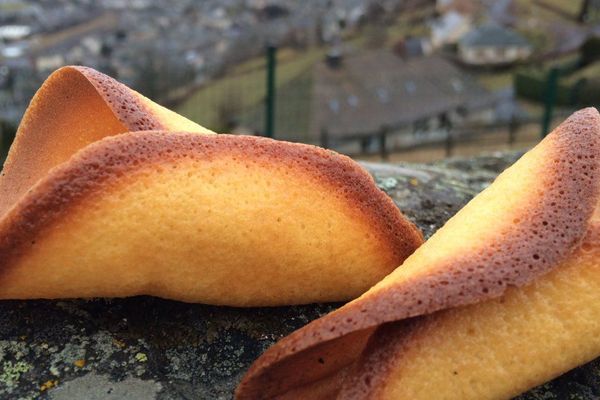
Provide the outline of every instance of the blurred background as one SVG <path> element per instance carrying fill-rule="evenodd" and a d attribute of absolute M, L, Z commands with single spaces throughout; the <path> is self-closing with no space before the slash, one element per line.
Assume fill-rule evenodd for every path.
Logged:
<path fill-rule="evenodd" d="M 0 161 L 4 158 L 28 102 L 49 73 L 66 64 L 88 65 L 114 77 L 156 101 L 215 131 L 259 135 L 321 145 L 350 155 L 358 159 L 427 162 L 454 155 L 470 156 L 493 151 L 528 148 L 577 107 L 600 104 L 600 0 L 181 0 L 177 1 L 155 0 L 0 0 Z"/>

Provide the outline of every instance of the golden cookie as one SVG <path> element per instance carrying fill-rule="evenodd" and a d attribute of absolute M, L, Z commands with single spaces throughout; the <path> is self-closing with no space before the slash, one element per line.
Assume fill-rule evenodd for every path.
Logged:
<path fill-rule="evenodd" d="M 403 372 L 413 369 L 410 361 L 388 359 L 382 364 L 368 358 L 377 351 L 378 346 L 365 347 L 374 330 L 383 324 L 420 316 L 455 307 L 469 305 L 496 298 L 512 291 L 529 290 L 526 286 L 548 284 L 554 275 L 546 275 L 560 265 L 573 263 L 585 265 L 585 270 L 594 271 L 594 260 L 587 264 L 570 258 L 580 247 L 591 225 L 592 214 L 598 202 L 600 187 L 600 116 L 594 108 L 588 108 L 574 114 L 538 145 L 498 177 L 494 183 L 471 201 L 397 269 L 359 298 L 330 314 L 289 335 L 264 353 L 251 367 L 237 390 L 237 399 L 260 399 L 283 395 L 287 398 L 329 398 L 340 389 L 340 382 L 354 382 L 343 391 L 361 398 L 371 398 L 372 382 L 401 382 L 392 374 L 387 376 L 387 365 L 398 365 Z M 546 368 L 544 378 L 550 378 L 588 359 L 600 355 L 599 341 L 591 336 L 598 331 L 597 321 L 585 321 L 578 325 L 575 314 L 569 321 L 571 309 L 563 314 L 565 326 L 573 324 L 573 339 L 563 351 L 572 353 L 568 362 L 537 360 L 538 368 Z M 521 391 L 540 381 L 540 376 L 528 375 L 527 384 L 501 380 Z M 600 319 L 597 304 L 590 304 L 582 312 Z M 368 370 L 375 373 L 355 372 L 361 353 Z M 582 292 L 577 306 L 585 306 L 586 292 Z M 365 377 L 360 388 L 353 373 Z M 427 349 L 415 349 L 415 354 L 427 354 Z M 443 348 L 452 349 L 453 342 L 444 342 Z M 467 341 L 460 349 L 467 351 Z M 430 370 L 431 375 L 444 371 Z M 540 327 L 541 323 L 536 322 L 532 327 Z M 382 366 L 381 373 L 374 365 Z M 440 330 L 436 337 L 444 337 Z M 407 396 L 412 399 L 429 398 Z M 464 357 L 476 357 L 470 353 Z"/>

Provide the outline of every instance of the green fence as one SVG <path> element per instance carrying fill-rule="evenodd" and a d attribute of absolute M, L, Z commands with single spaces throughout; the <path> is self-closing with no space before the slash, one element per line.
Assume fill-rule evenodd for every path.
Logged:
<path fill-rule="evenodd" d="M 192 84 L 182 90 L 176 102 L 168 102 L 167 106 L 214 131 L 265 135 L 273 131 L 276 139 L 318 144 L 322 144 L 321 129 L 311 120 L 314 109 L 313 100 L 314 91 L 313 76 L 315 66 L 323 61 L 327 48 L 314 46 L 302 49 L 286 48 L 268 52 L 266 46 L 263 54 L 240 63 L 221 72 L 211 80 L 200 84 Z M 572 105 L 582 102 L 586 104 L 600 104 L 598 81 L 591 81 L 579 76 L 578 61 L 562 67 L 562 74 L 569 74 L 569 79 L 559 79 L 553 98 L 558 105 Z M 332 147 L 345 152 L 346 142 L 353 141 L 362 152 L 376 151 L 382 153 L 408 150 L 404 148 L 394 148 L 399 134 L 414 135 L 418 130 L 416 126 L 397 129 L 387 126 L 380 126 L 371 132 L 362 132 L 360 136 L 345 135 L 342 148 L 336 147 L 335 140 L 330 142 Z M 548 95 L 548 71 L 529 69 L 515 73 L 514 82 L 517 93 L 521 96 L 542 102 Z M 457 133 L 440 143 L 426 143 L 427 146 L 447 146 L 453 142 L 470 141 L 471 137 L 484 136 L 481 130 L 469 128 L 473 134 L 465 135 Z M 2 139 L 0 146 L 0 159 L 5 154 L 14 135 L 14 127 L 0 124 Z M 504 127 L 493 127 L 495 131 L 502 128 L 510 138 L 511 127 L 507 121 Z M 516 122 L 530 125 L 535 122 L 529 120 Z M 533 120 L 542 121 L 542 116 L 534 115 Z M 368 71 L 375 74 L 386 74 L 382 71 Z M 585 73 L 593 76 L 593 70 Z M 384 75 L 381 82 L 387 82 Z M 551 113 L 546 120 L 551 121 Z M 385 143 L 376 146 L 372 143 Z"/>
<path fill-rule="evenodd" d="M 310 111 L 312 70 L 313 65 L 323 57 L 324 50 L 318 48 L 302 50 L 282 49 L 273 54 L 275 68 L 268 68 L 268 56 L 263 56 L 252 59 L 230 69 L 219 78 L 198 87 L 175 108 L 177 112 L 217 132 L 229 132 L 237 127 L 241 133 L 259 134 L 263 135 L 267 134 L 267 120 L 268 78 L 270 71 L 274 73 L 272 88 L 274 95 L 272 103 L 272 128 L 278 139 L 298 141 L 306 141 L 308 129 Z"/>
<path fill-rule="evenodd" d="M 585 66 L 584 60 L 577 58 L 571 62 L 548 69 L 530 68 L 516 72 L 514 76 L 514 87 L 518 96 L 542 103 L 546 102 L 551 91 L 556 105 L 575 106 L 600 105 L 600 61 L 592 62 Z M 553 68 L 558 74 L 556 82 L 552 82 L 551 76 Z"/>

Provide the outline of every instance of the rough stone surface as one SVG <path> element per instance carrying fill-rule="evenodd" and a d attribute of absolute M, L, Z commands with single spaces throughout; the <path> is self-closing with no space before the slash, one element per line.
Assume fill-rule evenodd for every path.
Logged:
<path fill-rule="evenodd" d="M 63 301 L 0 301 L 0 399 L 134 399 L 230 399 L 234 388 L 249 364 L 265 349 L 278 339 L 314 319 L 336 308 L 339 304 L 286 307 L 266 309 L 239 309 L 180 303 L 147 297 Z M 400 165 L 366 164 L 380 187 L 393 197 L 399 207 L 429 236 L 472 197 L 490 183 L 498 173 L 517 158 L 517 154 L 501 154 L 467 160 L 450 160 L 428 165 Z M 522 396 L 517 400 L 600 399 L 600 358 Z"/>

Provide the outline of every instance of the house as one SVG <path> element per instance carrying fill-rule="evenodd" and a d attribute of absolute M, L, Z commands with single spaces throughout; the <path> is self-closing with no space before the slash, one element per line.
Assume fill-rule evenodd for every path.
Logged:
<path fill-rule="evenodd" d="M 433 48 L 438 48 L 443 46 L 456 44 L 458 40 L 472 28 L 473 22 L 480 10 L 481 6 L 480 2 L 475 0 L 437 0 L 435 6 L 436 12 L 440 15 L 430 25 L 431 36 L 430 41 Z"/>
<path fill-rule="evenodd" d="M 30 35 L 32 30 L 30 26 L 26 25 L 2 25 L 0 28 L 0 42 L 8 43 L 17 41 L 22 40 L 26 38 Z"/>
<path fill-rule="evenodd" d="M 314 66 L 310 130 L 312 138 L 319 138 L 324 130 L 333 141 L 372 132 L 376 132 L 383 126 L 388 126 L 392 130 L 407 129 L 413 132 L 417 126 L 425 130 L 439 126 L 440 122 L 456 121 L 467 116 L 493 112 L 495 97 L 477 84 L 472 78 L 444 59 L 438 56 L 427 56 L 403 59 L 386 49 L 379 49 L 348 56 L 333 64 L 324 61 Z"/>
<path fill-rule="evenodd" d="M 455 43 L 464 35 L 472 29 L 472 20 L 471 16 L 462 14 L 455 11 L 449 11 L 434 21 L 430 26 L 431 34 L 431 43 L 434 48 L 442 47 L 442 46 Z"/>
<path fill-rule="evenodd" d="M 485 66 L 508 65 L 527 59 L 532 54 L 532 46 L 526 39 L 516 32 L 512 30 L 493 23 L 488 23 L 471 30 L 460 39 L 458 43 L 458 54 L 462 62 L 469 65 L 478 66 Z"/>
<path fill-rule="evenodd" d="M 432 53 L 432 47 L 430 42 L 427 38 L 421 37 L 416 37 L 408 36 L 404 38 L 399 40 L 394 44 L 393 49 L 394 53 L 402 58 L 417 57 L 430 54 Z"/>

